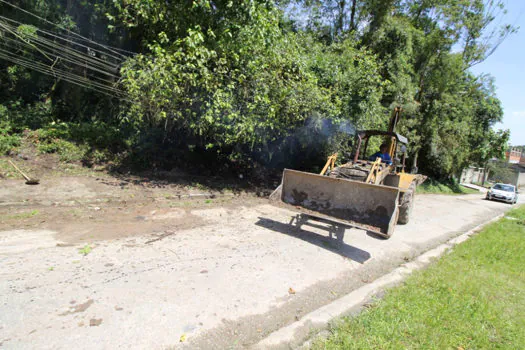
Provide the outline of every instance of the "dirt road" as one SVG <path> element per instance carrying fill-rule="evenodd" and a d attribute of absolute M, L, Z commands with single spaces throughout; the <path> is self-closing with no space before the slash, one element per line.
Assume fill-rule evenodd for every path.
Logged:
<path fill-rule="evenodd" d="M 0 232 L 0 348 L 64 349 L 73 347 L 81 349 L 104 348 L 243 348 L 255 343 L 271 332 L 378 277 L 414 256 L 509 209 L 510 205 L 482 200 L 482 195 L 454 196 L 422 195 L 417 198 L 412 223 L 399 227 L 391 239 L 384 240 L 354 228 L 340 229 L 324 223 L 304 222 L 300 228 L 290 223 L 296 213 L 269 205 L 267 201 L 249 196 L 222 196 L 190 202 L 168 188 L 149 190 L 118 184 L 112 187 L 100 180 L 70 177 L 33 188 L 7 180 L 0 184 L 0 213 L 2 217 Z"/>

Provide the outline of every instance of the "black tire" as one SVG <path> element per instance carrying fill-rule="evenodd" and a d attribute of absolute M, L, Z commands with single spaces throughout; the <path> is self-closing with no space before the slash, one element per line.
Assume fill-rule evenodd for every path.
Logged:
<path fill-rule="evenodd" d="M 415 182 L 412 182 L 407 191 L 403 193 L 401 199 L 400 197 L 399 214 L 397 224 L 406 224 L 409 222 L 413 206 L 414 206 L 414 198 L 415 194 L 416 186 Z"/>
<path fill-rule="evenodd" d="M 366 170 L 356 168 L 344 167 L 337 167 L 330 172 L 330 177 L 339 178 L 343 178 L 351 180 L 359 181 L 364 182 L 366 179 L 368 175 L 368 171 Z"/>

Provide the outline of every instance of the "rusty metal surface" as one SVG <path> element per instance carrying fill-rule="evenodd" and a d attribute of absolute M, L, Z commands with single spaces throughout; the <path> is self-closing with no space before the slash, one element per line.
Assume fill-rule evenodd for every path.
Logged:
<path fill-rule="evenodd" d="M 284 203 L 291 205 L 298 211 L 327 218 L 332 218 L 340 222 L 359 227 L 389 237 L 393 232 L 398 216 L 398 204 L 399 189 L 380 185 L 374 185 L 350 180 L 333 178 L 309 173 L 285 169 L 283 175 L 281 199 Z"/>

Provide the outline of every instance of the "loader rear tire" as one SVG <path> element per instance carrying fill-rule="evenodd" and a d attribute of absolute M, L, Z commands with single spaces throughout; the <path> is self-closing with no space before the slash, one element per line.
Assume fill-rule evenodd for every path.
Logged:
<path fill-rule="evenodd" d="M 414 206 L 414 199 L 416 187 L 416 183 L 412 182 L 407 191 L 403 195 L 400 201 L 398 221 L 396 222 L 399 224 L 406 224 L 409 222 L 413 206 Z"/>
<path fill-rule="evenodd" d="M 337 167 L 330 173 L 330 177 L 338 178 L 342 178 L 357 181 L 361 181 L 361 182 L 365 181 L 368 175 L 368 171 L 360 169 L 347 167 Z"/>

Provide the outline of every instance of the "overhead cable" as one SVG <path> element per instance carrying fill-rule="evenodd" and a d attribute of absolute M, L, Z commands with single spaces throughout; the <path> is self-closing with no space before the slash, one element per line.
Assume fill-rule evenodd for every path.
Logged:
<path fill-rule="evenodd" d="M 117 55 L 121 55 L 124 59 L 126 56 L 119 52 L 114 50 L 118 48 L 116 48 L 96 42 L 92 40 L 70 30 L 64 28 L 48 20 L 29 11 L 21 8 L 4 0 L 0 0 L 0 2 L 4 3 L 8 5 L 40 20 L 62 30 L 64 30 L 70 34 L 82 40 L 98 46 L 103 48 Z M 123 51 L 120 49 L 117 50 Z"/>
<path fill-rule="evenodd" d="M 85 88 L 95 89 L 97 91 L 107 95 L 121 97 L 127 94 L 125 92 L 114 87 L 101 83 L 92 80 L 60 69 L 53 69 L 48 66 L 41 63 L 21 58 L 9 51 L 0 48 L 0 58 L 39 72 L 56 78 L 60 78 L 71 83 L 78 85 Z"/>
<path fill-rule="evenodd" d="M 121 62 L 128 57 L 125 56 L 121 57 L 114 56 L 105 52 L 98 50 L 88 46 L 60 36 L 51 32 L 35 27 L 37 31 L 43 33 L 59 40 L 60 40 L 85 48 L 94 52 L 97 52 L 108 57 L 110 57 L 114 59 L 119 62 Z M 25 25 L 22 23 L 8 18 L 0 15 L 0 18 L 5 20 L 11 22 L 15 23 L 19 25 Z"/>

